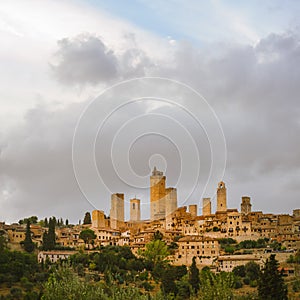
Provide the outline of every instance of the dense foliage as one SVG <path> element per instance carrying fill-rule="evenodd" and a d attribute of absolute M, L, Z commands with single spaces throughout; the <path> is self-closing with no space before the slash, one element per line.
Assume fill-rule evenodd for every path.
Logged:
<path fill-rule="evenodd" d="M 257 299 L 286 299 L 286 288 L 278 267 L 278 263 L 273 255 L 268 259 L 262 271 L 256 263 L 251 262 L 243 266 L 238 266 L 230 273 L 223 272 L 214 274 L 207 266 L 201 270 L 197 267 L 195 257 L 190 267 L 171 265 L 168 260 L 170 247 L 161 239 L 161 235 L 157 233 L 155 238 L 147 244 L 144 251 L 139 251 L 139 255 L 134 255 L 128 246 L 111 246 L 101 247 L 96 252 L 81 251 L 71 256 L 68 260 L 54 264 L 47 261 L 41 264 L 37 263 L 36 255 L 30 253 L 11 251 L 7 249 L 4 240 L 0 245 L 0 291 L 6 291 L 0 296 L 0 300 L 17 299 L 35 300 L 40 299 L 48 300 L 71 299 L 98 299 L 163 300 L 211 300 L 232 299 L 236 300 Z M 237 296 L 238 290 L 242 285 L 249 285 L 253 288 L 251 294 Z M 290 289 L 299 290 L 298 281 L 296 281 Z M 233 240 L 225 240 L 224 245 L 232 245 Z M 49 224 L 49 233 L 52 225 Z"/>
<path fill-rule="evenodd" d="M 56 219 L 52 218 L 50 218 L 49 221 L 49 227 L 48 232 L 44 232 L 43 237 L 43 250 L 51 250 L 55 249 L 56 240 L 55 229 Z"/>
<path fill-rule="evenodd" d="M 264 267 L 260 275 L 258 287 L 258 292 L 260 300 L 288 300 L 287 293 L 287 288 L 284 282 L 282 273 L 279 270 L 279 264 L 275 257 L 273 253 L 266 262 Z"/>
<path fill-rule="evenodd" d="M 25 251 L 30 253 L 34 251 L 35 246 L 33 242 L 31 237 L 30 222 L 31 221 L 27 220 L 26 228 L 25 239 L 23 243 L 24 249 Z"/>
<path fill-rule="evenodd" d="M 86 212 L 84 217 L 83 224 L 91 224 L 92 222 L 92 221 L 91 217 L 90 212 Z"/>

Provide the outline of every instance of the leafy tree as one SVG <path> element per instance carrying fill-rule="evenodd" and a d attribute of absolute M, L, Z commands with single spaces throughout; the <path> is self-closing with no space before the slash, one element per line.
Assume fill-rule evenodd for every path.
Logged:
<path fill-rule="evenodd" d="M 258 264 L 254 262 L 248 262 L 245 266 L 245 274 L 250 280 L 251 281 L 257 280 L 259 278 L 260 272 L 260 268 Z"/>
<path fill-rule="evenodd" d="M 21 225 L 23 224 L 27 224 L 28 219 L 29 220 L 31 224 L 37 224 L 38 220 L 38 217 L 36 216 L 30 216 L 32 217 L 21 219 L 23 220 L 19 220 L 19 224 Z"/>
<path fill-rule="evenodd" d="M 288 300 L 287 293 L 287 288 L 284 282 L 282 273 L 279 270 L 279 264 L 275 257 L 273 253 L 267 260 L 261 273 L 259 278 L 258 285 L 258 291 L 259 299 L 266 300 Z"/>
<path fill-rule="evenodd" d="M 83 223 L 84 225 L 89 224 L 91 224 L 92 223 L 91 216 L 89 212 L 86 212 L 84 218 Z"/>
<path fill-rule="evenodd" d="M 209 270 L 205 271 L 201 271 L 200 279 L 201 281 L 201 288 L 199 291 L 199 299 L 208 300 L 216 300 L 233 299 L 233 294 L 232 289 L 235 282 L 233 273 L 222 272 L 218 274 L 214 274 Z"/>
<path fill-rule="evenodd" d="M 7 250 L 7 240 L 5 236 L 4 235 L 0 235 L 0 253 L 4 251 L 6 248 Z"/>
<path fill-rule="evenodd" d="M 166 262 L 166 259 L 169 254 L 168 247 L 164 241 L 158 239 L 150 242 L 144 247 L 147 248 L 143 251 L 138 251 L 139 256 L 140 255 L 153 267 L 158 264 Z"/>
<path fill-rule="evenodd" d="M 96 238 L 96 235 L 94 231 L 90 229 L 86 229 L 82 231 L 81 230 L 79 237 L 80 239 L 84 240 L 85 244 L 89 244 L 88 245 Z"/>
<path fill-rule="evenodd" d="M 177 287 L 175 282 L 176 276 L 175 272 L 172 272 L 172 267 L 170 266 L 168 266 L 162 269 L 164 270 L 161 273 L 161 288 L 164 294 L 169 294 L 171 293 L 175 295 L 176 293 L 177 295 Z"/>
<path fill-rule="evenodd" d="M 176 300 L 189 299 L 191 294 L 191 289 L 188 278 L 188 274 L 186 274 L 178 281 L 177 282 L 177 291 Z"/>
<path fill-rule="evenodd" d="M 196 294 L 199 289 L 200 285 L 199 270 L 196 265 L 196 257 L 193 257 L 191 267 L 190 265 L 189 274 L 189 282 L 192 287 L 193 290 Z"/>
<path fill-rule="evenodd" d="M 106 271 L 108 284 L 102 283 L 90 283 L 90 282 L 81 280 L 78 275 L 73 272 L 69 267 L 62 267 L 51 274 L 45 286 L 44 293 L 41 300 L 63 300 L 67 299 L 72 300 L 92 300 L 96 299 L 103 300 L 147 300 L 149 299 L 147 295 L 141 295 L 139 289 L 131 286 L 120 286 L 112 283 L 113 278 Z M 161 300 L 165 298 L 155 298 L 155 300 Z"/>
<path fill-rule="evenodd" d="M 32 240 L 31 236 L 30 223 L 29 218 L 27 221 L 26 228 L 25 239 L 23 245 L 24 243 L 24 247 L 25 251 L 30 253 L 34 251 L 35 246 Z"/>
<path fill-rule="evenodd" d="M 224 249 L 226 253 L 233 254 L 235 250 L 233 246 L 226 246 Z"/>
<path fill-rule="evenodd" d="M 244 277 L 246 276 L 245 266 L 243 265 L 239 266 L 237 266 L 233 268 L 232 272 L 233 272 L 235 276 Z"/>
<path fill-rule="evenodd" d="M 69 221 L 70 220 L 66 219 L 65 224 L 67 227 L 69 225 Z"/>

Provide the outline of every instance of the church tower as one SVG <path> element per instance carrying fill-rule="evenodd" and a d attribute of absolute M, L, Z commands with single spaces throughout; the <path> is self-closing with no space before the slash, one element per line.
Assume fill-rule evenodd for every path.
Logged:
<path fill-rule="evenodd" d="M 219 182 L 217 190 L 217 212 L 226 212 L 227 210 L 227 191 L 225 185 L 226 184 L 222 181 L 220 182 Z"/>

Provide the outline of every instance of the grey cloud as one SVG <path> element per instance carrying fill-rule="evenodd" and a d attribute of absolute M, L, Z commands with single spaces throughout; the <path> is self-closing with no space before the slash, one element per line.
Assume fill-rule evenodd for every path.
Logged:
<path fill-rule="evenodd" d="M 273 34 L 261 40 L 256 46 L 228 45 L 212 45 L 209 50 L 195 47 L 187 43 L 178 43 L 178 47 L 165 63 L 158 66 L 136 46 L 126 50 L 117 56 L 112 49 L 108 49 L 99 38 L 86 35 L 60 41 L 57 54 L 59 59 L 53 70 L 59 81 L 66 84 L 95 84 L 145 75 L 170 77 L 188 84 L 202 94 L 214 108 L 223 126 L 228 148 L 228 164 L 225 175 L 229 196 L 229 207 L 239 207 L 240 197 L 245 194 L 252 196 L 254 209 L 277 212 L 289 212 L 298 206 L 300 192 L 295 187 L 299 184 L 300 158 L 300 114 L 299 97 L 300 59 L 299 36 L 292 31 L 282 34 Z M 11 208 L 12 216 L 16 217 L 36 211 L 38 215 L 58 215 L 67 216 L 71 214 L 74 220 L 78 219 L 84 211 L 94 209 L 81 195 L 73 174 L 71 156 L 71 144 L 76 121 L 86 103 L 70 105 L 64 109 L 51 112 L 45 107 L 38 107 L 28 112 L 23 125 L 7 133 L 1 140 L 0 165 L 0 180 L 7 193 L 4 203 Z M 159 139 L 145 139 L 145 145 L 140 139 L 136 144 L 130 159 L 137 172 L 143 175 L 149 171 L 148 160 L 142 168 L 143 161 L 149 159 L 150 154 L 160 152 L 166 156 L 168 145 L 164 140 L 158 148 Z M 93 202 L 97 204 L 97 208 L 109 210 L 109 193 L 93 185 L 92 192 Z M 134 195 L 134 189 L 127 189 L 109 172 L 105 175 L 116 180 L 111 182 L 111 186 L 115 186 L 115 192 L 125 192 L 127 197 Z M 117 129 L 120 123 L 110 124 L 100 147 L 111 140 L 112 131 Z M 173 116 L 191 129 L 192 133 L 197 137 L 197 129 L 189 125 L 181 115 L 164 107 L 165 112 L 172 111 Z M 135 108 L 137 114 L 144 112 L 144 107 L 131 108 L 122 112 L 122 120 L 128 119 Z M 104 171 L 112 167 L 110 162 L 103 161 L 101 167 Z M 179 157 L 172 148 L 172 156 L 169 163 L 173 163 Z M 174 183 L 178 174 L 168 174 L 169 182 Z M 195 193 L 191 202 L 199 202 L 200 195 Z M 204 146 L 204 162 L 209 149 Z M 141 192 L 140 196 L 146 199 L 148 192 Z M 184 186 L 178 193 L 184 195 Z M 157 95 L 162 87 L 157 86 Z M 173 171 L 179 172 L 176 164 Z M 210 191 L 214 190 L 216 186 L 211 186 Z M 202 140 L 197 140 L 201 147 Z M 201 108 L 194 106 L 195 111 Z M 96 154 L 101 156 L 101 151 Z"/>
<path fill-rule="evenodd" d="M 118 55 L 111 49 L 107 47 L 100 37 L 88 34 L 82 34 L 72 38 L 65 38 L 58 41 L 58 49 L 54 56 L 55 62 L 51 62 L 52 71 L 59 82 L 69 85 L 77 85 L 82 86 L 86 84 L 96 85 L 100 83 L 107 83 L 113 80 L 120 80 L 132 77 L 139 77 L 145 75 L 145 70 L 151 67 L 152 63 L 145 53 L 141 49 L 134 47 L 127 49 Z M 134 36 L 129 35 L 125 37 L 129 44 L 135 45 Z"/>
<path fill-rule="evenodd" d="M 59 81 L 66 84 L 77 84 L 82 85 L 86 83 L 93 84 L 103 81 L 108 81 L 116 77 L 118 73 L 117 66 L 117 59 L 113 51 L 107 48 L 103 42 L 98 38 L 91 35 L 83 34 L 73 38 L 65 38 L 58 41 L 58 49 L 55 55 L 57 62 L 52 64 L 52 68 Z"/>

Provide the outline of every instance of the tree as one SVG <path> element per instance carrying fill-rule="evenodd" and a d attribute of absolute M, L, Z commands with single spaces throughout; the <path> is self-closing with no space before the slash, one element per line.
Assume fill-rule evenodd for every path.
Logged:
<path fill-rule="evenodd" d="M 237 266 L 233 268 L 232 272 L 233 272 L 235 276 L 244 277 L 246 276 L 245 266 L 243 265 L 239 265 L 241 266 Z"/>
<path fill-rule="evenodd" d="M 201 289 L 199 290 L 199 294 L 200 298 L 198 299 L 209 300 L 213 299 L 216 300 L 233 299 L 233 294 L 232 289 L 234 285 L 234 274 L 232 273 L 222 272 L 218 274 L 215 274 L 210 271 L 211 270 L 205 271 L 202 270 L 200 275 L 201 281 Z"/>
<path fill-rule="evenodd" d="M 3 250 L 7 249 L 7 238 L 2 234 L 0 234 L 0 252 L 5 251 Z"/>
<path fill-rule="evenodd" d="M 163 238 L 163 234 L 158 230 L 154 233 L 153 238 L 153 240 L 162 240 Z"/>
<path fill-rule="evenodd" d="M 252 281 L 256 280 L 259 276 L 260 272 L 260 268 L 258 264 L 254 262 L 248 262 L 245 266 L 245 272 L 246 277 L 247 277 Z"/>
<path fill-rule="evenodd" d="M 25 251 L 30 253 L 34 251 L 35 246 L 32 240 L 31 236 L 30 223 L 29 219 L 27 220 L 26 229 L 24 244 L 24 247 Z"/>
<path fill-rule="evenodd" d="M 83 223 L 84 225 L 89 224 L 91 224 L 92 223 L 91 216 L 89 212 L 86 212 L 85 215 Z"/>
<path fill-rule="evenodd" d="M 169 294 L 171 293 L 175 295 L 176 293 L 177 295 L 177 287 L 175 282 L 176 276 L 175 272 L 173 272 L 173 268 L 171 266 L 165 267 L 161 273 L 161 288 L 164 294 Z"/>
<path fill-rule="evenodd" d="M 43 237 L 43 249 L 46 250 L 53 250 L 55 247 L 56 242 L 55 230 L 55 226 L 56 220 L 54 217 L 49 219 L 49 227 L 48 232 L 44 232 Z"/>
<path fill-rule="evenodd" d="M 23 220 L 19 220 L 19 224 L 21 225 L 23 224 L 27 224 L 28 219 L 29 220 L 31 224 L 37 224 L 38 220 L 38 217 L 36 216 L 30 216 L 32 217 L 21 219 Z"/>
<path fill-rule="evenodd" d="M 85 244 L 89 244 L 88 245 L 96 238 L 96 235 L 93 230 L 89 229 L 84 229 L 86 230 L 81 231 L 79 237 L 80 239 L 84 240 Z"/>
<path fill-rule="evenodd" d="M 267 260 L 261 273 L 260 274 L 258 284 L 258 291 L 259 299 L 268 300 L 288 300 L 287 293 L 287 288 L 284 282 L 282 273 L 279 270 L 279 264 L 275 257 L 273 253 Z"/>
<path fill-rule="evenodd" d="M 189 282 L 192 287 L 192 288 L 196 295 L 197 291 L 198 292 L 200 285 L 199 270 L 196 265 L 196 257 L 194 256 L 192 260 L 192 263 L 189 270 Z"/>
<path fill-rule="evenodd" d="M 146 246 L 144 251 L 139 251 L 138 254 L 142 256 L 152 267 L 152 268 L 156 265 L 165 262 L 167 257 L 169 254 L 168 247 L 164 241 L 159 240 L 156 240 L 149 242 Z"/>
<path fill-rule="evenodd" d="M 65 224 L 67 227 L 69 225 L 69 221 L 70 220 L 66 219 Z"/>

